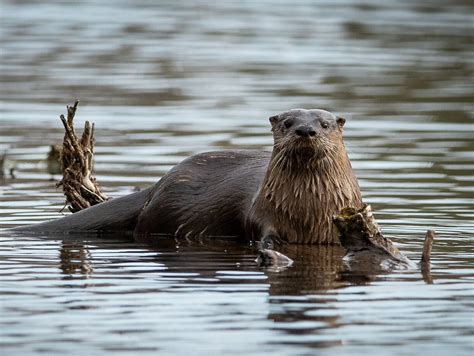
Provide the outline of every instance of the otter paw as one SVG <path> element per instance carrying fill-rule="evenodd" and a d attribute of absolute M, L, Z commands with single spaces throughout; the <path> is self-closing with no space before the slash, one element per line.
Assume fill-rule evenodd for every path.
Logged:
<path fill-rule="evenodd" d="M 260 249 L 265 250 L 273 250 L 274 248 L 274 240 L 273 235 L 268 235 L 262 237 L 259 242 L 260 242 Z"/>

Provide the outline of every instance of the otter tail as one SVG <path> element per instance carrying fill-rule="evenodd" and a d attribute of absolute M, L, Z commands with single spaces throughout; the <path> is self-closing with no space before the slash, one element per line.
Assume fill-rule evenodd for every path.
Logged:
<path fill-rule="evenodd" d="M 142 191 L 118 198 L 107 201 L 78 212 L 59 219 L 34 225 L 24 226 L 12 229 L 11 231 L 41 233 L 63 233 L 86 232 L 126 232 L 133 231 L 139 214 L 152 191 L 154 187 L 151 187 Z"/>

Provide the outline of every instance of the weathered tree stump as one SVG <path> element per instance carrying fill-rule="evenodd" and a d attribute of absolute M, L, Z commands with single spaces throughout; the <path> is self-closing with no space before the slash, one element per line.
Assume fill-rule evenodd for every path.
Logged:
<path fill-rule="evenodd" d="M 375 265 L 385 266 L 387 269 L 392 268 L 406 268 L 417 267 L 417 265 L 402 253 L 394 245 L 391 240 L 383 236 L 377 223 L 374 218 L 370 205 L 364 204 L 363 208 L 357 209 L 348 206 L 342 210 L 338 215 L 334 217 L 334 222 L 340 233 L 340 239 L 342 246 L 347 249 L 346 258 L 353 265 L 358 264 L 358 268 L 363 267 L 371 268 Z M 425 239 L 423 252 L 421 262 L 429 265 L 429 261 L 434 234 L 434 230 L 428 230 Z"/>
<path fill-rule="evenodd" d="M 108 199 L 106 195 L 102 193 L 96 179 L 92 174 L 94 147 L 94 124 L 91 125 L 89 121 L 85 122 L 84 130 L 81 138 L 77 137 L 74 127 L 74 118 L 79 101 L 76 101 L 73 106 L 67 106 L 67 120 L 62 114 L 60 117 L 65 129 L 61 159 L 63 178 L 56 186 L 63 186 L 63 191 L 66 198 L 66 204 L 71 212 L 76 212 L 100 203 Z"/>

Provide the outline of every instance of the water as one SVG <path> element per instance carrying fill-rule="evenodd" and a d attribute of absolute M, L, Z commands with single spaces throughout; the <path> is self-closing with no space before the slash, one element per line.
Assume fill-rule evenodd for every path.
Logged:
<path fill-rule="evenodd" d="M 9 161 L 16 166 L 16 178 L 5 177 L 0 186 L 0 227 L 6 228 L 59 217 L 64 199 L 44 169 L 48 145 L 61 142 L 63 133 L 58 117 L 66 104 L 81 99 L 76 124 L 92 119 L 97 127 L 96 174 L 105 192 L 113 198 L 154 183 L 172 166 L 193 153 L 217 149 L 244 148 L 272 149 L 267 117 L 293 107 L 326 108 L 347 118 L 345 133 L 347 147 L 363 190 L 364 200 L 371 204 L 383 229 L 410 258 L 419 259 L 425 229 L 434 228 L 438 233 L 433 250 L 431 275 L 422 276 L 419 271 L 397 271 L 390 273 L 351 273 L 344 270 L 339 249 L 292 247 L 288 253 L 296 262 L 293 268 L 281 271 L 259 269 L 253 262 L 255 252 L 240 246 L 168 244 L 152 248 L 134 244 L 115 236 L 103 240 L 93 236 L 12 236 L 7 231 L 0 234 L 1 292 L 0 348 L 4 354 L 190 354 L 235 354 L 328 355 L 377 354 L 410 355 L 419 353 L 460 355 L 473 353 L 474 311 L 473 189 L 472 6 L 469 1 L 297 1 L 183 2 L 121 1 L 44 2 L 1 1 L 0 150 L 8 149 Z"/>

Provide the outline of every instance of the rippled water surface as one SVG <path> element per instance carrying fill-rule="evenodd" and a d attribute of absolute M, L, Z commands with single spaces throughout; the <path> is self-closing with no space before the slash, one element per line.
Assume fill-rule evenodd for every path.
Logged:
<path fill-rule="evenodd" d="M 7 173 L 0 184 L 0 228 L 6 228 L 60 217 L 64 199 L 44 167 L 48 146 L 62 141 L 63 131 L 58 116 L 65 111 L 65 104 L 81 99 L 76 123 L 89 119 L 96 123 L 96 176 L 108 195 L 116 197 L 150 185 L 181 159 L 201 151 L 235 148 L 271 149 L 272 141 L 267 117 L 293 107 L 325 108 L 347 117 L 345 140 L 366 201 L 371 204 L 381 227 L 411 259 L 419 259 L 425 229 L 437 229 L 430 274 L 408 271 L 363 273 L 347 272 L 341 264 L 341 250 L 334 248 L 293 246 L 285 252 L 296 261 L 293 267 L 282 271 L 257 268 L 252 249 L 228 244 L 194 245 L 168 243 L 154 247 L 133 244 L 118 236 L 16 236 L 0 230 L 0 348 L 5 355 L 47 354 L 199 354 L 353 355 L 358 354 L 472 354 L 474 333 L 473 132 L 472 48 L 473 8 L 469 1 L 247 1 L 80 1 L 4 1 L 0 2 L 1 79 L 0 98 L 0 151 L 8 150 L 5 170 L 15 166 L 15 179 Z"/>

